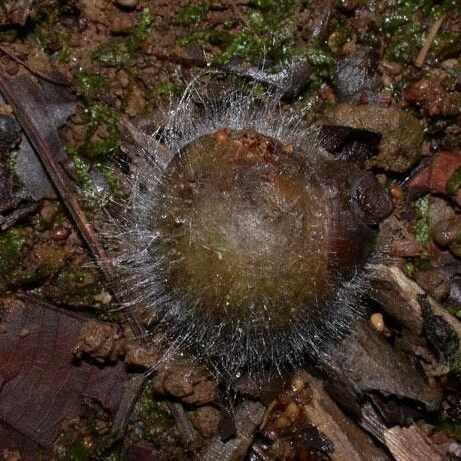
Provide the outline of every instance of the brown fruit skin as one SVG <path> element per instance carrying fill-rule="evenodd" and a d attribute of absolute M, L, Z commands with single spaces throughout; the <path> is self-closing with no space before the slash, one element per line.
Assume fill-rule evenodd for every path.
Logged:
<path fill-rule="evenodd" d="M 334 161 L 320 151 L 313 157 L 310 149 L 294 148 L 262 135 L 251 129 L 237 130 L 223 129 L 192 142 L 170 164 L 159 189 L 159 211 L 153 218 L 153 228 L 158 229 L 160 242 L 153 257 L 162 256 L 161 277 L 174 300 L 196 310 L 199 317 L 225 329 L 246 328 L 252 331 L 288 332 L 301 320 L 317 324 L 334 302 L 341 287 L 361 270 L 372 248 L 375 233 L 366 223 L 364 206 L 356 196 L 364 174 L 354 164 Z"/>

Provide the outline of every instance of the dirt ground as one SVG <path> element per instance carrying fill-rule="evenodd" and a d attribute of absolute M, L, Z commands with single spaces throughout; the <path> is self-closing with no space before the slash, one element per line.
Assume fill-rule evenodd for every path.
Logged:
<path fill-rule="evenodd" d="M 461 2 L 457 0 L 322 0 L 161 1 L 141 0 L 0 0 L 0 458 L 11 461 L 20 459 L 115 460 L 245 459 L 250 460 L 440 460 L 461 458 Z M 193 77 L 210 68 L 255 84 L 254 93 L 272 84 L 267 77 L 284 71 L 295 61 L 308 66 L 294 69 L 295 88 L 278 79 L 284 110 L 304 113 L 302 126 L 320 126 L 325 150 L 371 174 L 387 191 L 394 211 L 385 213 L 376 193 L 366 205 L 370 215 L 377 216 L 378 241 L 386 253 L 386 262 L 378 269 L 365 301 L 364 316 L 327 364 L 306 363 L 305 369 L 260 376 L 255 380 L 240 379 L 229 388 L 187 353 L 162 361 L 158 337 L 139 340 L 150 321 L 141 314 L 135 323 L 119 310 L 114 278 L 98 236 L 99 223 L 128 197 L 130 175 L 139 167 L 130 126 L 160 127 L 171 104 L 176 103 Z M 267 70 L 265 77 L 254 77 L 262 62 Z"/>

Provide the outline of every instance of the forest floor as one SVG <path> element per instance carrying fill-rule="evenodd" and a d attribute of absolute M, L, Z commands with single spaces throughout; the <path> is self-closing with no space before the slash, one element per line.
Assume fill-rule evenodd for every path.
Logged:
<path fill-rule="evenodd" d="M 461 459 L 461 2 L 457 0 L 321 0 L 210 0 L 206 1 L 100 0 L 0 0 L 0 458 L 11 461 L 22 459 L 115 460 L 244 459 L 423 460 Z M 117 307 L 117 298 L 111 287 L 113 274 L 95 228 L 107 209 L 127 197 L 127 176 L 137 168 L 129 128 L 138 125 L 159 127 L 169 106 L 180 98 L 192 78 L 207 69 L 251 69 L 262 64 L 276 72 L 300 58 L 310 65 L 298 93 L 284 102 L 284 111 L 306 111 L 302 124 L 350 128 L 331 149 L 344 156 L 349 145 L 359 143 L 367 151 L 361 167 L 372 172 L 389 192 L 395 211 L 381 223 L 379 240 L 386 243 L 388 259 L 378 270 L 366 303 L 364 320 L 358 322 L 355 331 L 332 355 L 331 363 L 262 378 L 257 387 L 243 379 L 234 385 L 232 411 L 221 383 L 186 355 L 159 366 L 155 342 L 136 339 L 136 328 L 144 329 L 142 316 L 134 326 Z M 378 133 L 378 142 L 355 138 L 357 133 Z M 145 375 L 156 364 L 157 372 Z"/>

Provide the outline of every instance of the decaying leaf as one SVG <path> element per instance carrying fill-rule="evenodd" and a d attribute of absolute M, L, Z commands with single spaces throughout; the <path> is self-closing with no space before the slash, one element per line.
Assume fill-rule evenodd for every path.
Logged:
<path fill-rule="evenodd" d="M 35 446 L 50 449 L 62 430 L 66 422 L 80 415 L 82 399 L 89 398 L 95 400 L 110 413 L 113 421 L 112 428 L 118 431 L 129 412 L 132 402 L 141 383 L 136 374 L 127 373 L 122 361 L 102 368 L 83 361 L 75 361 L 73 350 L 85 319 L 47 304 L 39 303 L 29 298 L 16 299 L 3 303 L 1 324 L 3 329 L 0 338 L 0 435 L 6 433 L 7 437 L 0 437 L 0 448 L 18 449 L 24 457 L 30 456 L 30 449 Z M 26 439 L 31 441 L 24 446 L 18 441 Z"/>
<path fill-rule="evenodd" d="M 410 191 L 419 192 L 429 191 L 442 194 L 446 196 L 450 196 L 461 207 L 461 189 L 458 187 L 450 193 L 449 182 L 452 177 L 461 167 L 461 152 L 456 152 L 441 151 L 431 161 L 430 165 L 421 170 L 410 182 L 408 186 Z"/>

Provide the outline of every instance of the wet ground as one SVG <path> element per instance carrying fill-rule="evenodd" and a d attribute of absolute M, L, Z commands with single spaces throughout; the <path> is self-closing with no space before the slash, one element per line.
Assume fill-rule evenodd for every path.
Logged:
<path fill-rule="evenodd" d="M 0 0 L 0 455 L 5 459 L 244 459 L 457 459 L 461 457 L 461 342 L 461 5 L 459 0 L 332 1 L 264 0 L 220 1 L 80 0 L 58 1 Z M 159 126 L 170 103 L 178 100 L 191 78 L 207 68 L 218 69 L 256 83 L 254 91 L 262 91 L 275 80 L 284 94 L 284 109 L 304 112 L 303 125 L 320 125 L 325 148 L 335 156 L 373 174 L 392 197 L 394 211 L 379 224 L 379 240 L 387 255 L 366 301 L 365 318 L 328 364 L 260 380 L 258 387 L 243 380 L 234 385 L 232 407 L 225 387 L 189 357 L 174 357 L 146 379 L 143 373 L 160 361 L 156 338 L 146 343 L 132 338 L 148 321 L 141 316 L 134 326 L 118 311 L 111 270 L 106 264 L 94 225 L 127 196 L 127 176 L 137 168 L 129 126 Z M 279 78 L 292 61 L 307 63 L 292 69 L 294 86 Z M 377 200 L 365 205 L 377 216 L 384 205 Z M 258 71 L 263 63 L 268 72 L 262 77 Z"/>

